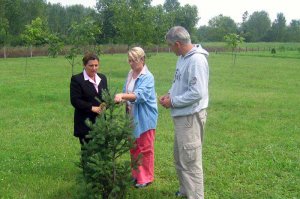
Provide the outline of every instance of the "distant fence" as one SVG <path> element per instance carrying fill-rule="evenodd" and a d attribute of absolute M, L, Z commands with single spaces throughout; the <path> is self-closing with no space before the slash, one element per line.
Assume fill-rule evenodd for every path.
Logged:
<path fill-rule="evenodd" d="M 271 53 L 272 49 L 276 49 L 275 48 L 269 47 L 243 47 L 245 48 L 237 47 L 239 48 L 235 49 L 235 52 L 257 52 L 270 51 Z M 205 48 L 208 52 L 212 53 L 214 52 L 216 53 L 221 52 L 219 53 L 224 52 L 231 52 L 231 49 L 230 48 L 220 47 L 208 47 L 206 48 Z"/>
<path fill-rule="evenodd" d="M 100 50 L 100 54 L 110 54 L 123 53 L 127 53 L 128 49 L 128 45 L 101 45 L 96 49 Z M 30 52 L 29 48 L 25 47 L 6 47 L 5 51 L 6 55 L 7 58 L 20 57 L 30 57 Z M 235 50 L 238 52 L 251 52 L 266 51 L 270 51 L 276 48 L 268 47 L 246 47 L 242 48 L 240 47 Z M 146 52 L 147 53 L 166 52 L 170 52 L 170 50 L 168 46 L 156 46 L 152 45 L 154 46 L 149 46 L 143 47 Z M 33 56 L 48 56 L 48 49 L 47 45 L 42 47 L 34 47 L 32 48 L 33 54 Z M 204 47 L 208 52 L 213 53 L 231 52 L 231 49 L 223 47 Z M 66 55 L 70 47 L 66 46 L 59 54 L 60 55 Z M 4 48 L 0 48 L 0 58 L 4 58 Z M 85 51 L 84 48 L 83 51 Z"/>

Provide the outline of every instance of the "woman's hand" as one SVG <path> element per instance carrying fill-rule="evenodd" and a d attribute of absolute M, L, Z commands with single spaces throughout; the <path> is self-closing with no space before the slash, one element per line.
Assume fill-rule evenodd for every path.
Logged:
<path fill-rule="evenodd" d="M 105 110 L 105 106 L 92 106 L 92 112 L 99 114 L 103 112 Z"/>
<path fill-rule="evenodd" d="M 123 101 L 123 93 L 119 93 L 115 95 L 114 101 L 115 103 L 119 103 Z"/>

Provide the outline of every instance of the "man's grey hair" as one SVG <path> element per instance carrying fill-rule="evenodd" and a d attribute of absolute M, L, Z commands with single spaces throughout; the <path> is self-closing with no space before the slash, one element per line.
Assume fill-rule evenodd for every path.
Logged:
<path fill-rule="evenodd" d="M 174 26 L 168 31 L 165 37 L 167 42 L 173 44 L 178 41 L 179 42 L 182 44 L 190 44 L 191 42 L 190 35 L 186 29 L 184 27 L 180 26 Z"/>

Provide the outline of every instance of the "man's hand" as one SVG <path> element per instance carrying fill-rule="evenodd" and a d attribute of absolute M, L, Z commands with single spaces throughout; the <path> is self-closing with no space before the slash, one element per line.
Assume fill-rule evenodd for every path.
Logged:
<path fill-rule="evenodd" d="M 159 102 L 163 107 L 168 108 L 172 107 L 171 99 L 169 95 L 170 94 L 167 94 L 159 98 Z"/>

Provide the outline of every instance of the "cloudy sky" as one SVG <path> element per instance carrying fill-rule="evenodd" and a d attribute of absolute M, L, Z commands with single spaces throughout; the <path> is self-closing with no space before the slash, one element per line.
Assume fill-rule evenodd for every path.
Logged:
<path fill-rule="evenodd" d="M 242 20 L 242 16 L 245 11 L 248 11 L 249 14 L 251 14 L 255 11 L 260 11 L 264 10 L 268 13 L 271 20 L 274 21 L 278 13 L 283 13 L 286 18 L 288 25 L 292 19 L 300 20 L 300 12 L 297 5 L 297 0 L 239 0 L 241 1 L 233 0 L 206 0 L 208 1 L 200 0 L 178 0 L 182 6 L 186 4 L 195 5 L 198 7 L 198 15 L 200 18 L 198 25 L 207 25 L 208 21 L 212 18 L 220 14 L 231 17 L 236 23 L 240 23 Z M 53 3 L 59 3 L 63 5 L 68 5 L 81 4 L 87 7 L 94 7 L 96 4 L 96 0 L 47 0 L 48 2 Z M 152 5 L 164 4 L 164 0 L 152 0 Z"/>

